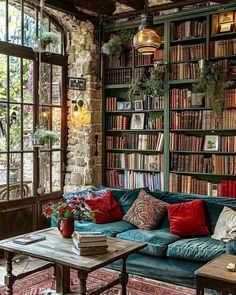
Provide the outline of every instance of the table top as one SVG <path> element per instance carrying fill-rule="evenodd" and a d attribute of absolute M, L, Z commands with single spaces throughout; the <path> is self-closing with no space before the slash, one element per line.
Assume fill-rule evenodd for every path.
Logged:
<path fill-rule="evenodd" d="M 87 256 L 80 256 L 72 251 L 72 247 L 73 243 L 71 238 L 67 239 L 62 237 L 58 229 L 56 228 L 49 228 L 30 233 L 28 234 L 40 234 L 46 237 L 46 239 L 42 241 L 37 242 L 26 245 L 22 245 L 14 243 L 12 238 L 7 239 L 0 241 L 0 249 L 7 250 L 16 253 L 30 256 L 45 260 L 50 262 L 62 264 L 62 265 L 71 267 L 72 268 L 84 270 L 89 272 L 98 269 L 111 263 L 132 253 L 134 253 L 146 246 L 146 243 L 139 243 L 131 241 L 123 240 L 107 237 L 108 248 L 108 252 L 104 254 L 95 255 Z M 20 235 L 19 238 L 25 235 Z"/>
<path fill-rule="evenodd" d="M 236 281 L 236 272 L 234 272 L 228 271 L 226 267 L 228 263 L 232 263 L 236 264 L 236 255 L 222 254 L 221 255 L 217 257 L 203 266 L 197 270 L 196 270 L 195 274 L 198 276 L 209 278 L 213 278 L 222 281 L 235 283 Z"/>

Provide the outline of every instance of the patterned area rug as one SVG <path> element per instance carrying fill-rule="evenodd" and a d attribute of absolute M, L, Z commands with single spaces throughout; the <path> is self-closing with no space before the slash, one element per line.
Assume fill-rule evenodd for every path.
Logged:
<path fill-rule="evenodd" d="M 127 295 L 191 295 L 195 294 L 195 290 L 188 288 L 166 283 L 154 280 L 138 277 L 139 276 L 130 275 L 129 277 L 128 290 Z M 14 285 L 14 295 L 30 295 L 51 294 L 47 291 L 50 289 L 55 289 L 55 281 L 52 277 L 52 269 L 48 269 L 29 276 L 21 280 L 17 281 Z M 88 281 L 87 286 L 90 291 L 100 285 L 100 286 L 117 277 L 117 272 L 110 270 L 104 269 L 90 273 Z M 77 277 L 76 271 L 71 270 L 71 291 L 77 292 L 78 290 L 79 281 Z M 121 293 L 119 284 L 117 286 L 103 293 L 105 295 L 120 295 Z M 5 295 L 5 286 L 0 286 L 0 295 Z"/>

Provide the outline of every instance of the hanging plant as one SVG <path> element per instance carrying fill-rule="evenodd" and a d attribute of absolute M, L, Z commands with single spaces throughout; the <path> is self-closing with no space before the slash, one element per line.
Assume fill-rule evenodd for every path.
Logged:
<path fill-rule="evenodd" d="M 59 137 L 57 133 L 55 131 L 47 130 L 44 129 L 40 127 L 37 127 L 36 130 L 32 136 L 32 144 L 35 146 L 42 146 L 46 143 L 52 142 L 53 143 L 59 141 Z"/>
<path fill-rule="evenodd" d="M 53 32 L 45 32 L 47 33 L 43 33 L 39 38 L 41 49 L 46 50 L 46 47 L 50 44 L 52 44 L 52 46 L 57 46 L 59 42 L 59 38 L 57 34 Z"/>
<path fill-rule="evenodd" d="M 128 93 L 128 97 L 130 101 L 135 100 L 136 97 L 138 96 L 143 97 L 144 92 L 146 88 L 146 79 L 144 77 L 138 78 L 136 78 L 132 79 L 131 83 L 129 87 Z"/>
<path fill-rule="evenodd" d="M 199 71 L 198 78 L 196 83 L 194 86 L 193 90 L 196 92 L 205 93 L 206 98 L 208 101 L 209 105 L 216 114 L 220 114 L 224 108 L 224 99 L 225 89 L 229 86 L 229 82 L 226 81 L 226 76 L 224 71 L 220 65 L 212 63 L 207 63 L 201 71 Z"/>
<path fill-rule="evenodd" d="M 114 55 L 119 56 L 121 53 L 122 49 L 122 45 L 121 38 L 117 35 L 113 35 L 113 37 L 107 42 L 103 44 L 102 48 L 102 52 L 107 55 Z"/>
<path fill-rule="evenodd" d="M 135 36 L 134 30 L 122 29 L 119 31 L 119 35 L 121 39 L 122 45 L 127 48 L 133 47 L 132 46 L 132 41 L 134 34 Z"/>

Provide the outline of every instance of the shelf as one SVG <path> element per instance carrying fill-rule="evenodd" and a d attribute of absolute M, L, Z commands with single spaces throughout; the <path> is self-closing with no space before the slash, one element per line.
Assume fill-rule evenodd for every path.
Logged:
<path fill-rule="evenodd" d="M 131 66 L 120 66 L 118 67 L 113 67 L 103 69 L 106 71 L 106 70 L 110 70 L 123 69 L 130 69 L 133 67 Z"/>
<path fill-rule="evenodd" d="M 174 64 L 189 63 L 195 63 L 201 60 L 202 59 L 195 59 L 193 60 L 178 61 L 173 61 L 172 63 L 172 61 L 169 63 Z"/>
<path fill-rule="evenodd" d="M 228 155 L 235 155 L 236 153 L 236 152 L 226 152 L 210 151 L 186 151 L 180 150 L 182 151 L 170 151 L 170 153 L 174 153 L 189 154 L 214 154 L 225 155 L 223 154 Z"/>
<path fill-rule="evenodd" d="M 144 64 L 142 65 L 136 65 L 133 67 L 137 68 L 148 67 L 152 67 L 156 64 Z"/>
<path fill-rule="evenodd" d="M 162 154 L 163 152 L 164 151 L 149 150 L 133 149 L 106 149 L 106 152 L 118 152 L 127 153 L 132 152 L 130 153 L 135 152 L 149 154 L 149 153 L 154 154 Z"/>
<path fill-rule="evenodd" d="M 115 168 L 109 167 L 105 169 L 107 170 L 111 170 L 122 171 L 126 170 L 127 171 L 143 172 L 159 173 L 163 171 L 157 170 L 151 170 L 139 169 L 123 168 Z"/>
<path fill-rule="evenodd" d="M 171 170 L 170 173 L 179 174 L 194 175 L 206 176 L 210 176 L 213 177 L 211 176 L 222 177 L 227 177 L 236 178 L 236 175 L 234 174 L 221 174 L 207 173 L 191 172 L 185 172 L 175 171 Z"/>
<path fill-rule="evenodd" d="M 187 43 L 203 42 L 206 41 L 206 37 L 193 37 L 189 38 L 176 40 L 171 40 L 170 42 L 171 46 L 172 44 Z"/>
<path fill-rule="evenodd" d="M 203 133 L 207 133 L 212 132 L 210 133 L 226 132 L 236 132 L 236 129 L 203 129 L 205 130 L 199 129 L 170 129 L 170 132 L 190 132 L 199 133 L 199 132 Z"/>
<path fill-rule="evenodd" d="M 125 88 L 129 88 L 130 86 L 130 84 L 114 84 L 112 85 L 105 85 L 104 88 L 107 89 L 114 89 Z"/>
<path fill-rule="evenodd" d="M 163 129 L 158 129 L 154 130 L 144 129 L 132 130 L 128 129 L 130 130 L 106 130 L 106 132 L 162 132 L 165 130 Z"/>
<path fill-rule="evenodd" d="M 236 32 L 225 32 L 227 33 L 215 34 L 217 35 L 212 35 L 208 38 L 210 38 L 210 40 L 215 40 L 220 39 L 229 38 L 233 37 L 232 38 L 236 37 Z"/>
<path fill-rule="evenodd" d="M 236 55 L 228 55 L 230 56 L 225 56 L 211 57 L 210 58 L 211 61 L 223 59 L 232 59 L 236 58 Z"/>
<path fill-rule="evenodd" d="M 170 80 L 169 83 L 170 85 L 183 84 L 191 84 L 196 82 L 196 79 L 184 79 L 180 80 Z"/>
<path fill-rule="evenodd" d="M 112 111 L 106 111 L 107 114 L 111 114 L 116 113 L 114 114 L 119 113 L 142 113 L 157 112 L 164 112 L 164 110 L 162 109 L 158 110 L 128 110 Z"/>
<path fill-rule="evenodd" d="M 169 110 L 172 111 L 187 111 L 192 110 L 190 111 L 200 110 L 198 111 L 203 110 L 212 110 L 212 108 L 198 107 L 191 107 L 189 108 L 173 108 Z"/>

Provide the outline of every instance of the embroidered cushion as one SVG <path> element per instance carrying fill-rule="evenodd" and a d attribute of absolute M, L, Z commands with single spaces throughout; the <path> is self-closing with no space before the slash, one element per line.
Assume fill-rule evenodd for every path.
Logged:
<path fill-rule="evenodd" d="M 138 197 L 123 218 L 123 220 L 124 220 L 138 227 L 138 228 L 148 230 L 155 229 L 162 220 L 164 216 L 167 211 L 167 208 L 168 204 L 150 195 L 144 190 L 142 189 L 139 194 Z"/>

